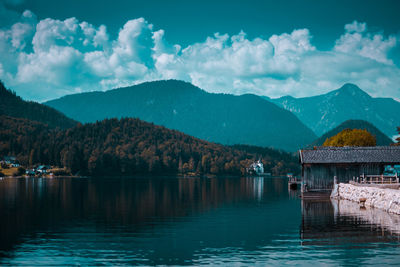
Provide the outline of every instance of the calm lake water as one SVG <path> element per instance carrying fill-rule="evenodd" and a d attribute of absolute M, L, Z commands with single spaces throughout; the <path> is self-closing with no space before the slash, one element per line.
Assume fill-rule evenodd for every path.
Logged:
<path fill-rule="evenodd" d="M 126 178 L 54 178 L 0 179 L 0 265 L 63 265 L 67 264 L 94 265 L 246 265 L 254 266 L 277 265 L 376 265 L 389 264 L 398 265 L 400 261 L 400 217 L 375 210 L 362 210 L 355 203 L 341 202 L 302 202 L 296 192 L 288 192 L 286 178 L 217 178 L 213 179 L 160 177 L 156 178 L 142 177 Z"/>

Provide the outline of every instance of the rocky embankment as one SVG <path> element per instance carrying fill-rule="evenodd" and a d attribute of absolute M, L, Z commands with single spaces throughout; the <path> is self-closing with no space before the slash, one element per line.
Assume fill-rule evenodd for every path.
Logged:
<path fill-rule="evenodd" d="M 351 184 L 339 183 L 333 191 L 331 196 L 332 198 L 349 200 L 356 202 L 364 202 L 365 207 L 371 207 L 381 209 L 388 212 L 396 214 L 400 214 L 400 190 L 397 189 L 383 188 L 375 186 L 367 186 L 363 185 Z"/>

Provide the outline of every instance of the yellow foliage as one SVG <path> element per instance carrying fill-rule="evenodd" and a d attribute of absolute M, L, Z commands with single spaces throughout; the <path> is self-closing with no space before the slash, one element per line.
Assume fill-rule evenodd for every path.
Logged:
<path fill-rule="evenodd" d="M 346 146 L 376 146 L 376 140 L 375 136 L 374 136 L 366 130 L 356 129 L 345 129 L 336 135 L 326 139 L 322 146 L 326 146 L 341 147 Z"/>
<path fill-rule="evenodd" d="M 16 167 L 11 167 L 6 169 L 2 169 L 0 166 L 0 172 L 1 172 L 6 176 L 13 176 L 14 173 L 17 172 L 18 168 Z"/>

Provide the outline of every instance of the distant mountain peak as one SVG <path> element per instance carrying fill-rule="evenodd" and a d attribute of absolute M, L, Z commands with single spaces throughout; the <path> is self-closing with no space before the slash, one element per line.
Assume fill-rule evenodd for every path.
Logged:
<path fill-rule="evenodd" d="M 278 105 L 294 113 L 300 120 L 314 131 L 317 135 L 321 135 L 337 126 L 341 123 L 347 120 L 365 120 L 375 125 L 388 136 L 396 135 L 396 127 L 400 126 L 400 120 L 397 115 L 396 111 L 400 109 L 400 103 L 390 98 L 374 98 L 354 84 L 346 83 L 340 88 L 325 94 L 310 97 L 296 98 L 290 99 L 286 97 L 270 100 Z"/>
<path fill-rule="evenodd" d="M 82 122 L 93 122 L 107 118 L 118 117 L 132 117 L 137 118 L 183 132 L 206 140 L 223 144 L 245 144 L 279 148 L 284 150 L 293 151 L 312 141 L 316 138 L 315 134 L 307 127 L 293 114 L 253 94 L 242 95 L 238 96 L 220 93 L 209 93 L 196 86 L 186 82 L 175 80 L 163 80 L 144 83 L 128 87 L 111 90 L 100 94 L 93 93 L 89 94 L 77 94 L 47 102 L 46 104 L 57 109 Z"/>
<path fill-rule="evenodd" d="M 346 83 L 340 88 L 336 90 L 336 95 L 342 95 L 359 97 L 360 96 L 366 97 L 371 97 L 370 95 L 361 89 L 356 85 L 351 83 Z"/>

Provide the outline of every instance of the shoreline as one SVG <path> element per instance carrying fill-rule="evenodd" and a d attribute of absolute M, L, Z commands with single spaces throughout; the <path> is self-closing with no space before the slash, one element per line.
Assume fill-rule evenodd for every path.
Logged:
<path fill-rule="evenodd" d="M 49 176 L 25 176 L 27 175 L 19 176 L 8 176 L 0 177 L 0 179 L 8 178 L 6 179 L 15 178 L 19 179 L 24 178 L 45 178 L 49 179 L 56 178 L 82 178 L 105 177 L 116 177 L 120 178 L 139 177 L 143 176 L 150 177 L 168 177 L 191 178 L 207 178 L 205 179 L 214 178 L 225 177 L 234 178 L 272 178 L 270 177 L 288 178 L 284 175 L 279 175 L 275 176 L 271 175 L 267 176 L 258 176 L 236 175 L 231 175 L 233 174 L 225 175 L 215 175 L 211 174 L 199 175 L 172 174 L 161 175 L 159 174 L 138 174 L 134 175 L 97 175 L 93 176 L 81 175 L 71 175 Z"/>

